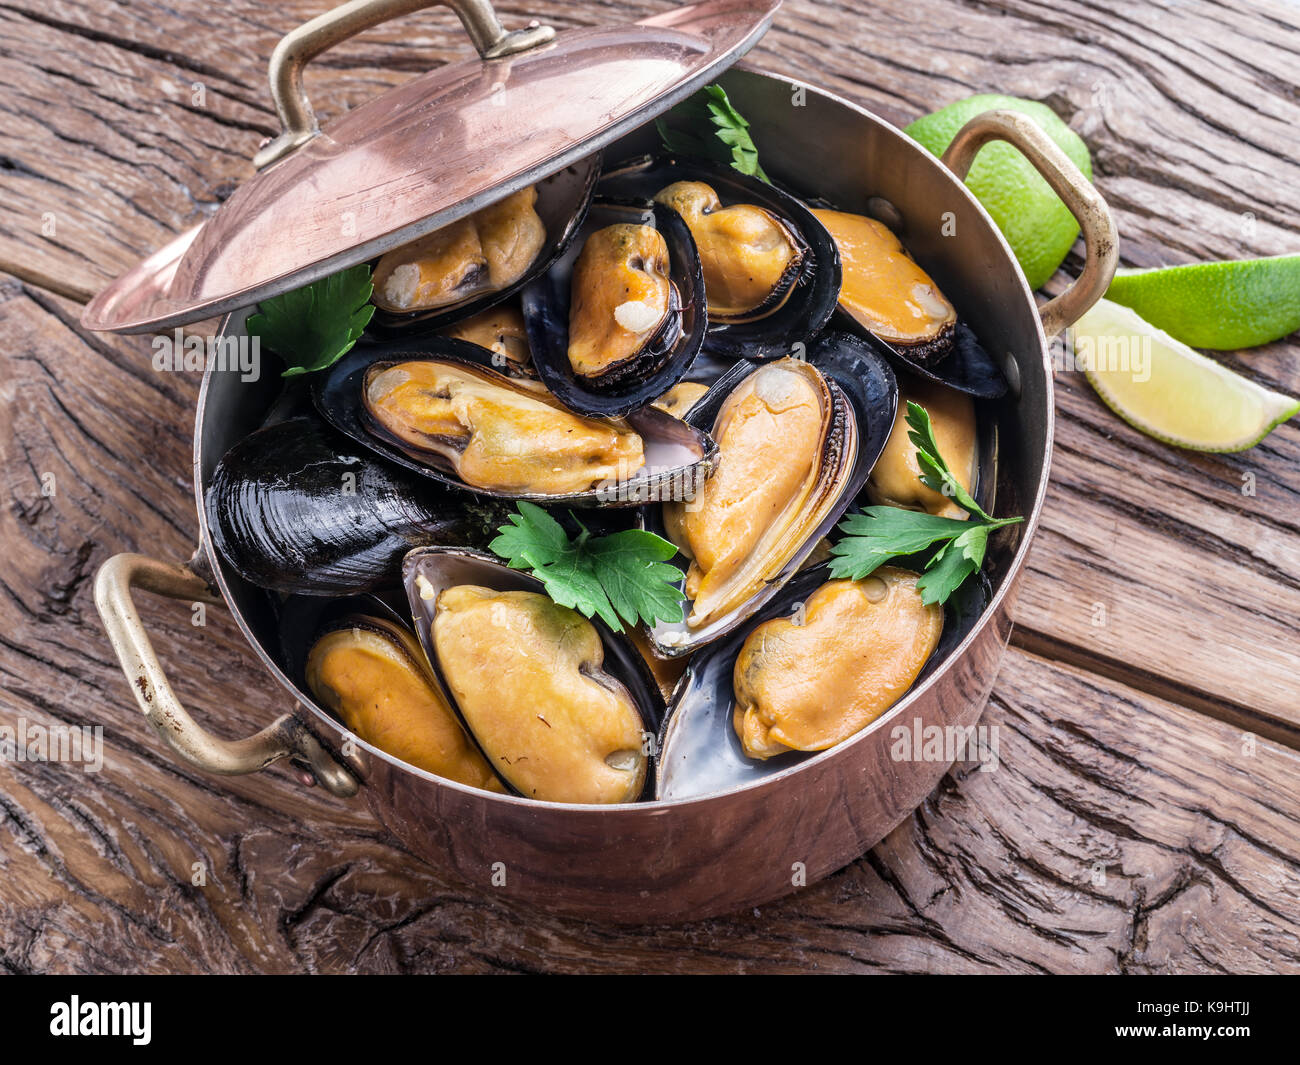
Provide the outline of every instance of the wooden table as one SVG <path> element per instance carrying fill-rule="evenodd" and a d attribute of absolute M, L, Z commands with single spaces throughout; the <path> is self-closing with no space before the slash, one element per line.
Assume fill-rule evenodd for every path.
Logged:
<path fill-rule="evenodd" d="M 448 882 L 396 846 L 357 803 L 301 788 L 285 770 L 220 781 L 181 768 L 139 717 L 93 610 L 90 580 L 102 560 L 121 549 L 183 559 L 196 541 L 189 452 L 198 377 L 152 371 L 147 340 L 89 335 L 78 328 L 79 304 L 139 257 L 205 217 L 249 171 L 256 144 L 274 131 L 264 84 L 265 60 L 280 34 L 323 9 L 327 0 L 4 1 L 0 7 L 0 469 L 6 502 L 0 514 L 0 723 L 103 725 L 107 760 L 97 775 L 68 764 L 0 764 L 0 968 L 12 971 L 1300 971 L 1300 636 L 1300 423 L 1291 422 L 1246 454 L 1213 457 L 1164 448 L 1118 422 L 1077 375 L 1060 373 L 1054 481 L 1012 642 L 985 719 L 1003 730 L 999 771 L 957 767 L 915 814 L 872 852 L 822 883 L 763 909 L 673 929 L 609 929 L 534 915 Z M 1045 99 L 1090 143 L 1099 186 L 1116 214 L 1129 266 L 1300 251 L 1300 10 L 1284 2 L 1017 0 L 829 3 L 789 0 L 753 59 L 845 94 L 897 123 L 979 90 Z M 283 709 L 283 698 L 218 609 L 197 629 L 187 608 L 150 601 L 151 624 L 184 700 L 223 735 L 243 735 Z M 327 117 L 465 49 L 446 11 L 416 15 L 332 52 L 307 75 L 312 97 Z M 501 4 L 508 25 L 536 16 L 560 26 L 629 19 L 666 8 L 663 2 Z M 1224 358 L 1269 386 L 1300 392 L 1300 345 L 1293 341 Z"/>

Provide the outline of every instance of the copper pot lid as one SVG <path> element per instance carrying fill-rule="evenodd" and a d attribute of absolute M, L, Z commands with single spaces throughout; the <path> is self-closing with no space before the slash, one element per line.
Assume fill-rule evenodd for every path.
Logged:
<path fill-rule="evenodd" d="M 271 60 L 272 90 L 285 133 L 264 147 L 255 161 L 264 168 L 240 186 L 209 220 L 184 233 L 117 279 L 86 306 L 81 323 L 93 330 L 133 333 L 166 329 L 241 308 L 382 254 L 571 165 L 689 96 L 748 51 L 769 25 L 781 0 L 707 0 L 631 24 L 555 32 L 536 25 L 507 34 L 485 0 L 354 0 L 301 27 L 282 40 Z M 301 69 L 313 55 L 368 26 L 437 2 L 453 6 L 480 52 L 480 58 L 441 67 L 380 95 L 318 129 L 302 87 Z"/>

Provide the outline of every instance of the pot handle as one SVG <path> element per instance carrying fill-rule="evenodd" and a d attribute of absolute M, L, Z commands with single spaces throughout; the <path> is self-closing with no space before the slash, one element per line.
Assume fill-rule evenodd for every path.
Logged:
<path fill-rule="evenodd" d="M 135 553 L 120 553 L 105 561 L 95 577 L 95 603 L 115 652 L 142 711 L 158 733 L 191 765 L 203 771 L 221 775 L 240 775 L 255 772 L 286 756 L 307 765 L 318 782 L 331 794 L 348 798 L 358 791 L 357 779 L 334 760 L 296 717 L 286 713 L 257 734 L 235 741 L 221 740 L 196 723 L 177 698 L 159 662 L 133 602 L 132 591 L 137 588 L 171 598 L 219 605 L 223 600 L 187 565 L 166 563 Z"/>
<path fill-rule="evenodd" d="M 976 116 L 958 131 L 942 156 L 942 162 L 963 182 L 979 150 L 993 140 L 1004 140 L 1022 153 L 1053 189 L 1078 221 L 1086 243 L 1084 269 L 1066 290 L 1039 308 L 1044 331 L 1049 340 L 1077 320 L 1105 294 L 1118 264 L 1118 237 L 1116 227 L 1104 199 L 1068 156 L 1029 116 L 1016 111 L 994 110 Z"/>
<path fill-rule="evenodd" d="M 553 40 L 555 29 L 532 22 L 527 28 L 507 32 L 500 23 L 489 0 L 350 0 L 307 22 L 285 35 L 274 49 L 269 64 L 270 91 L 281 123 L 281 134 L 264 145 L 253 158 L 254 166 L 262 170 L 319 134 L 319 126 L 303 85 L 303 70 L 310 60 L 337 44 L 385 21 L 440 4 L 453 8 L 483 60 L 494 59 L 519 52 Z"/>

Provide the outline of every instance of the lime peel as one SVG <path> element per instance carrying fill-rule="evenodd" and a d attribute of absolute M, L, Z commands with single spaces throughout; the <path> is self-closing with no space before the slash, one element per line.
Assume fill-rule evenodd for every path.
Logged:
<path fill-rule="evenodd" d="M 1131 308 L 1148 321 L 1190 346 L 1216 350 L 1234 350 L 1264 345 L 1300 329 L 1300 254 L 1261 258 L 1198 263 L 1143 270 L 1118 271 L 1106 297 Z"/>

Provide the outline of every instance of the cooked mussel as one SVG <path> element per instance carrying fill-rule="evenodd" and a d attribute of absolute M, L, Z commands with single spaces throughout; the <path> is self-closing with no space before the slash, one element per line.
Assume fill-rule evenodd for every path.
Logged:
<path fill-rule="evenodd" d="M 545 270 L 565 250 L 583 222 L 600 168 L 599 152 L 535 183 L 384 254 L 375 264 L 373 301 L 378 309 L 370 330 L 379 334 L 423 335 L 505 300 Z"/>
<path fill-rule="evenodd" d="M 450 780 L 491 791 L 505 790 L 448 702 L 413 632 L 387 618 L 353 613 L 332 621 L 315 639 L 304 664 L 304 682 L 317 702 L 337 715 L 344 725 L 363 741 L 418 768 Z"/>
<path fill-rule="evenodd" d="M 734 698 L 733 727 L 748 758 L 766 759 L 793 750 L 822 751 L 859 732 L 891 707 L 913 683 L 939 643 L 944 613 L 939 605 L 923 603 L 915 573 L 884 566 L 861 580 L 831 580 L 810 595 L 799 619 L 773 618 L 752 629 L 738 653 L 733 673 Z"/>
<path fill-rule="evenodd" d="M 710 385 L 701 382 L 682 381 L 654 401 L 653 405 L 671 415 L 681 418 L 709 391 Z"/>
<path fill-rule="evenodd" d="M 504 503 L 460 494 L 384 461 L 321 422 L 314 414 L 287 419 L 256 431 L 233 446 L 219 462 L 204 497 L 212 543 L 234 570 L 250 582 L 274 591 L 312 595 L 344 595 L 373 589 L 395 581 L 402 555 L 412 547 L 435 543 L 485 548 L 513 509 Z"/>
<path fill-rule="evenodd" d="M 761 206 L 742 202 L 724 208 L 715 189 L 705 182 L 681 180 L 656 192 L 654 201 L 672 208 L 684 219 L 696 243 L 704 275 L 710 320 L 715 323 L 742 323 L 766 317 L 786 302 L 800 273 L 809 247 L 789 221 Z"/>
<path fill-rule="evenodd" d="M 824 565 L 798 574 L 744 626 L 695 653 L 676 691 L 660 738 L 656 798 L 674 799 L 713 794 L 759 781 L 848 738 L 877 719 L 945 660 L 970 630 L 986 597 L 964 618 L 951 601 L 946 609 L 922 604 L 915 590 L 916 574 L 887 566 L 859 582 L 834 580 Z"/>
<path fill-rule="evenodd" d="M 900 399 L 893 429 L 865 487 L 860 503 L 893 506 L 923 511 L 943 517 L 965 519 L 968 513 L 945 493 L 929 488 L 920 481 L 921 469 L 906 420 L 909 400 L 927 409 L 938 450 L 961 485 L 984 510 L 991 513 L 997 500 L 998 424 L 994 412 L 976 404 L 971 396 L 910 373 L 899 373 Z"/>
<path fill-rule="evenodd" d="M 493 353 L 492 366 L 509 376 L 533 377 L 531 353 L 522 314 L 517 305 L 506 303 L 488 308 L 441 331 L 441 335 L 475 344 Z"/>
<path fill-rule="evenodd" d="M 570 307 L 568 358 L 575 375 L 589 383 L 611 383 L 635 369 L 655 338 L 665 334 L 672 339 L 680 329 L 680 300 L 669 276 L 669 260 L 666 242 L 654 227 L 640 224 L 620 223 L 594 231 L 586 240 L 574 267 Z"/>
<path fill-rule="evenodd" d="M 847 478 L 856 461 L 858 427 L 854 412 L 837 384 L 808 362 L 788 359 L 761 364 L 733 387 L 717 414 L 711 431 L 720 448 L 720 466 L 694 501 L 666 504 L 665 524 L 671 538 L 691 560 L 684 590 L 692 605 L 686 623 L 693 630 L 736 608 L 785 565 L 844 494 Z"/>
<path fill-rule="evenodd" d="M 856 328 L 875 341 L 892 360 L 920 376 L 980 397 L 994 398 L 1006 392 L 1007 384 L 1004 375 L 934 281 L 908 253 L 895 233 L 882 222 L 865 216 L 831 209 L 817 209 L 812 212 L 832 236 L 841 256 L 842 282 L 838 299 L 839 310 Z"/>
<path fill-rule="evenodd" d="M 638 411 L 623 419 L 597 419 L 573 414 L 539 383 L 506 377 L 492 368 L 492 354 L 481 347 L 450 338 L 431 338 L 419 354 L 373 347 L 352 352 L 313 383 L 313 397 L 319 410 L 335 426 L 383 456 L 421 474 L 482 495 L 549 503 L 630 506 L 652 499 L 680 498 L 711 469 L 716 449 L 706 434 L 654 408 Z"/>
<path fill-rule="evenodd" d="M 586 491 L 599 481 L 625 479 L 645 465 L 644 445 L 639 435 L 625 426 L 583 418 L 561 408 L 544 393 L 455 362 L 423 359 L 371 364 L 363 380 L 364 406 L 372 424 L 411 454 L 437 456 L 450 464 L 458 476 L 472 487 L 525 496 L 554 496 Z"/>
<path fill-rule="evenodd" d="M 688 373 L 702 345 L 707 324 L 703 278 L 695 248 L 686 225 L 674 212 L 656 207 L 634 207 L 595 202 L 574 245 L 546 272 L 522 292 L 521 303 L 538 376 L 561 402 L 574 411 L 593 416 L 617 417 L 647 405 Z"/>
<path fill-rule="evenodd" d="M 902 386 L 898 410 L 892 432 L 867 482 L 866 494 L 873 503 L 924 511 L 941 517 L 966 518 L 968 514 L 952 498 L 923 484 L 920 479 L 923 473 L 918 462 L 916 445 L 910 438 L 910 430 L 906 420 L 909 400 L 926 408 L 940 454 L 963 489 L 969 493 L 975 491 L 980 458 L 975 405 L 970 395 L 910 376 Z"/>
<path fill-rule="evenodd" d="M 703 269 L 709 324 L 703 350 L 727 358 L 776 359 L 798 352 L 823 329 L 834 310 L 840 285 L 840 262 L 835 243 L 811 211 L 799 200 L 770 184 L 703 160 L 646 157 L 613 167 L 600 178 L 598 195 L 625 202 L 654 204 L 682 217 L 692 233 Z"/>
<path fill-rule="evenodd" d="M 604 626 L 550 600 L 539 582 L 482 554 L 420 550 L 410 553 L 404 565 L 404 581 L 419 636 L 439 677 L 470 731 L 499 774 L 522 795 L 546 801 L 602 804 L 634 801 L 642 795 L 649 775 L 652 732 L 662 719 L 662 700 L 648 669 L 633 645 Z"/>
<path fill-rule="evenodd" d="M 652 633 L 656 649 L 665 656 L 681 655 L 729 631 L 749 616 L 803 565 L 863 485 L 890 432 L 897 403 L 897 382 L 883 359 L 858 339 L 842 334 L 826 334 L 813 343 L 806 360 L 787 359 L 759 364 L 740 363 L 689 409 L 687 421 L 710 430 L 719 447 L 719 467 L 693 498 L 665 505 L 657 522 L 653 511 L 646 511 L 645 525 L 676 543 L 690 563 L 682 586 L 691 606 L 684 623 L 657 622 Z"/>

